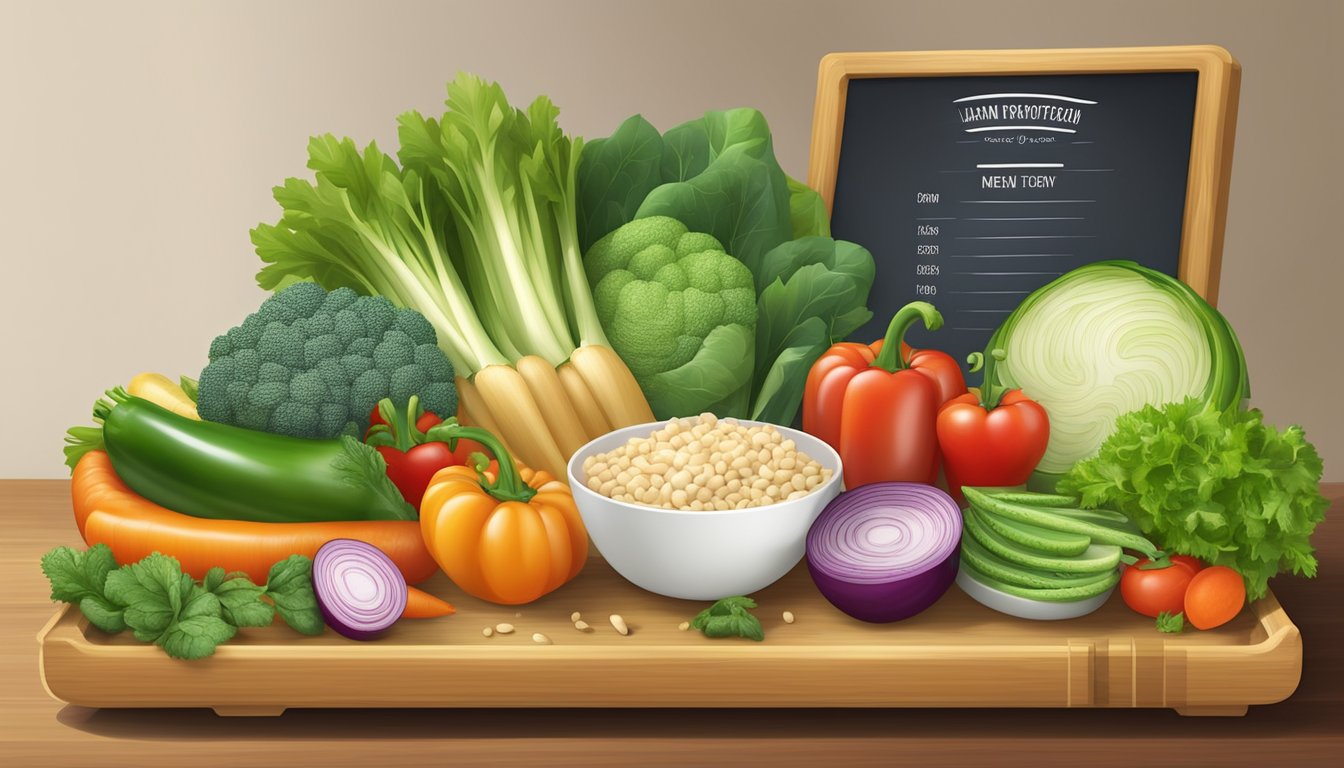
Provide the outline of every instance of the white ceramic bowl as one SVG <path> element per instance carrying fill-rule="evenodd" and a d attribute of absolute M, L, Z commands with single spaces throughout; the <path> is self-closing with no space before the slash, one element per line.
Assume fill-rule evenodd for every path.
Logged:
<path fill-rule="evenodd" d="M 991 587 L 974 578 L 963 567 L 958 574 L 956 583 L 971 598 L 992 609 L 1016 617 L 1035 620 L 1063 620 L 1081 617 L 1096 611 L 1108 601 L 1114 591 L 1114 586 L 1105 592 L 1092 598 L 1070 602 L 1054 602 L 1034 600 L 1006 593 Z"/>
<path fill-rule="evenodd" d="M 841 459 L 824 441 L 800 431 L 774 425 L 799 450 L 833 472 L 830 480 L 803 498 L 762 507 L 722 511 L 671 510 L 613 500 L 587 488 L 583 465 L 587 457 L 612 450 L 637 437 L 646 438 L 669 422 L 665 421 L 619 429 L 586 444 L 569 459 L 568 477 L 581 517 L 595 545 L 608 563 L 627 580 L 648 591 L 676 598 L 703 601 L 750 594 L 770 585 L 791 570 L 803 557 L 806 534 L 827 503 L 840 492 L 842 479 Z M 744 426 L 762 423 L 738 419 Z"/>

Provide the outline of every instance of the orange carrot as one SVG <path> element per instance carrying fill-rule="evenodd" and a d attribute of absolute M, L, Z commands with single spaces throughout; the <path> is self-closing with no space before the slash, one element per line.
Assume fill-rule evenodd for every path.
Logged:
<path fill-rule="evenodd" d="M 246 573 L 255 583 L 265 583 L 271 565 L 297 553 L 311 558 L 325 542 L 338 538 L 361 539 L 379 548 L 393 560 L 409 583 L 419 583 L 431 577 L 439 568 L 425 547 L 418 521 L 346 521 L 295 523 L 267 523 L 199 518 L 177 513 L 135 494 L 117 476 L 105 451 L 91 451 L 78 462 L 72 475 L 72 502 L 77 525 L 87 545 L 107 544 L 118 563 L 136 562 L 156 551 L 176 558 L 184 571 L 199 579 L 213 566 Z"/>
<path fill-rule="evenodd" d="M 435 618 L 455 614 L 455 608 L 449 603 L 436 596 L 415 587 L 408 587 L 408 597 L 406 606 L 401 616 L 408 619 Z"/>

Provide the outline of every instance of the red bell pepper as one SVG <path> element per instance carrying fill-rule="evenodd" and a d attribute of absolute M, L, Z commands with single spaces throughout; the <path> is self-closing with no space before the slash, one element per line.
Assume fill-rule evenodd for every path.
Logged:
<path fill-rule="evenodd" d="M 958 363 L 948 354 L 933 350 L 911 350 L 903 341 L 904 334 L 919 319 L 930 331 L 942 327 L 942 316 L 928 302 L 913 302 L 895 313 L 884 339 L 869 345 L 845 342 L 834 345 L 811 367 L 804 390 L 803 429 L 827 442 L 842 456 L 846 488 L 882 481 L 907 481 L 933 484 L 937 478 L 939 466 L 936 424 L 938 409 L 944 402 L 967 391 Z"/>
<path fill-rule="evenodd" d="M 1002 350 L 993 350 L 984 368 L 984 379 L 979 396 L 969 393 L 950 400 L 941 407 L 937 419 L 937 436 L 944 460 L 944 471 L 951 494 L 958 503 L 963 503 L 962 486 L 1015 486 L 1025 484 L 1045 453 L 1049 437 L 1049 420 L 1045 409 L 1016 389 L 1009 390 L 999 384 L 994 375 L 995 364 L 1004 358 Z"/>
<path fill-rule="evenodd" d="M 466 465 L 471 454 L 483 450 L 475 441 L 459 440 L 456 450 L 450 449 L 448 443 L 426 434 L 443 420 L 439 416 L 421 409 L 418 396 L 411 396 L 405 411 L 398 411 L 388 398 L 379 402 L 364 441 L 373 446 L 383 457 L 387 466 L 387 473 L 406 501 L 418 509 L 423 496 L 433 475 L 444 467 Z"/>

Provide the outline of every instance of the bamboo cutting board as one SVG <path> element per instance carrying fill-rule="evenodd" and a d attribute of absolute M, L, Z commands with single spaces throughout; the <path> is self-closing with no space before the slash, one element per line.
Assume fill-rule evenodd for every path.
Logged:
<path fill-rule="evenodd" d="M 969 599 L 955 585 L 932 609 L 903 622 L 877 626 L 851 619 L 824 601 L 801 564 L 777 584 L 756 594 L 766 640 L 712 639 L 677 628 L 707 605 L 661 597 L 632 586 L 596 557 L 575 581 L 535 603 L 518 607 L 497 606 L 464 596 L 440 574 L 422 587 L 453 602 L 459 613 L 442 619 L 403 621 L 373 642 L 355 642 L 333 633 L 307 638 L 280 626 L 244 630 L 207 660 L 184 661 L 168 658 L 160 649 L 93 629 L 77 610 L 62 608 L 39 634 L 43 683 L 53 698 L 89 707 L 208 707 L 223 715 L 275 715 L 294 707 L 1171 707 L 1186 715 L 1244 715 L 1247 705 L 1278 702 L 1293 693 L 1301 675 L 1301 636 L 1272 594 L 1247 607 L 1234 621 L 1215 630 L 1164 636 L 1149 620 L 1129 610 L 1117 594 L 1095 614 L 1067 621 L 1037 622 L 1001 615 Z M 484 637 L 482 630 L 504 621 L 517 627 L 512 634 Z M 631 634 L 620 636 L 607 619 L 613 612 L 625 618 Z M 593 628 L 589 633 L 575 630 L 569 618 L 577 610 Z M 534 643 L 533 633 L 546 634 L 551 644 Z M 782 621 L 784 610 L 796 615 L 794 624 Z"/>

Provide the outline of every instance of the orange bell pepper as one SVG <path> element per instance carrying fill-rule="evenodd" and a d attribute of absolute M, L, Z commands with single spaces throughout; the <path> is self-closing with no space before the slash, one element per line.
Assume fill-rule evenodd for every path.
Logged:
<path fill-rule="evenodd" d="M 944 402 L 967 392 L 959 364 L 948 354 L 933 350 L 911 350 L 903 341 L 904 333 L 919 319 L 930 331 L 942 327 L 942 315 L 928 302 L 912 302 L 898 311 L 891 321 L 885 338 L 871 345 L 844 342 L 832 346 L 811 368 L 806 382 L 803 405 L 803 429 L 827 442 L 841 455 L 846 488 L 882 481 L 936 482 L 940 462 L 936 431 L 937 410 Z"/>
<path fill-rule="evenodd" d="M 570 581 L 582 570 L 587 558 L 587 534 L 568 486 L 546 473 L 518 465 L 498 438 L 484 429 L 447 423 L 434 427 L 437 438 L 447 439 L 451 448 L 461 439 L 475 440 L 498 459 L 498 473 L 488 472 L 484 455 L 473 454 L 474 466 L 452 466 L 439 470 L 432 478 L 421 502 L 420 521 L 426 548 L 451 580 L 467 594 L 495 603 L 513 605 L 531 602 Z"/>

